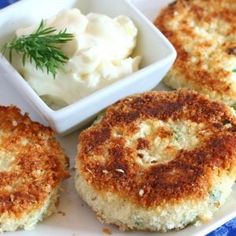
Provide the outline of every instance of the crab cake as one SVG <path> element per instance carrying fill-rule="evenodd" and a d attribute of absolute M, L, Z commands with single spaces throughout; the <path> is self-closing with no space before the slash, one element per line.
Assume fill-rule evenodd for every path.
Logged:
<path fill-rule="evenodd" d="M 129 97 L 118 102 L 106 110 L 100 121 L 81 133 L 79 141 L 76 165 L 76 187 L 80 195 L 97 214 L 102 222 L 115 224 L 123 230 L 135 230 L 166 231 L 174 229 L 181 229 L 189 224 L 205 222 L 211 219 L 215 211 L 219 209 L 231 192 L 236 176 L 236 119 L 233 114 L 231 108 L 220 102 L 214 102 L 195 92 L 183 90 L 172 92 L 151 92 Z"/>
<path fill-rule="evenodd" d="M 27 115 L 21 115 L 20 110 L 15 107 L 6 107 L 0 106 L 0 232 L 9 231 L 14 231 L 20 228 L 25 230 L 32 229 L 36 223 L 40 221 L 45 217 L 54 213 L 58 199 L 58 191 L 61 181 L 68 176 L 67 165 L 67 159 L 55 138 L 52 130 L 36 122 L 32 122 Z"/>
<path fill-rule="evenodd" d="M 167 75 L 164 80 L 167 85 L 175 89 L 186 87 L 208 95 L 213 99 L 225 101 L 228 105 L 235 105 L 236 101 L 236 0 L 177 0 L 164 9 L 155 21 L 155 25 L 168 37 L 175 47 L 178 55 L 175 63 L 171 70 Z"/>

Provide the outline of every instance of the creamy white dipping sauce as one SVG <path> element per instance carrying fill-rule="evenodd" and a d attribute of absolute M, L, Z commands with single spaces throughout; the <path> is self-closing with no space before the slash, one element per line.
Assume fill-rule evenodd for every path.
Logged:
<path fill-rule="evenodd" d="M 58 109 L 72 103 L 113 82 L 138 70 L 141 58 L 140 56 L 132 57 L 131 55 L 136 45 L 138 31 L 131 19 L 125 16 L 119 16 L 113 19 L 105 15 L 91 13 L 87 15 L 83 15 L 78 9 L 73 9 L 64 11 L 52 19 L 46 20 L 46 25 L 54 27 L 59 30 L 63 30 L 66 28 L 68 33 L 74 33 L 73 40 L 61 46 L 61 50 L 69 57 L 69 60 L 62 69 L 58 70 L 55 78 L 51 75 L 36 69 L 34 64 L 32 64 L 28 61 L 23 67 L 21 60 L 15 60 L 14 64 L 16 68 L 23 76 L 34 90 L 39 94 L 46 103 L 54 109 Z M 33 26 L 17 30 L 16 35 L 18 36 L 27 35 L 33 32 L 38 26 Z"/>

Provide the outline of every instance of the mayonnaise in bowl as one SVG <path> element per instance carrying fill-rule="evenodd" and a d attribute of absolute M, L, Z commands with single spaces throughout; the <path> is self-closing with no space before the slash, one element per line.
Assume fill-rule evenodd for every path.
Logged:
<path fill-rule="evenodd" d="M 130 18 L 126 16 L 120 16 L 113 18 L 101 14 L 91 13 L 84 15 L 77 9 L 70 9 L 62 12 L 53 18 L 46 21 L 47 26 L 56 28 L 58 31 L 66 29 L 66 31 L 74 35 L 73 40 L 62 45 L 60 49 L 69 57 L 68 62 L 57 73 L 55 77 L 45 71 L 38 70 L 32 62 L 26 61 L 24 67 L 21 61 L 18 54 L 13 63 L 15 67 L 22 75 L 30 85 L 49 106 L 54 109 L 58 109 L 73 103 L 97 90 L 106 86 L 117 80 L 122 78 L 138 70 L 140 65 L 141 57 L 132 55 L 137 43 L 138 30 Z M 16 32 L 17 37 L 30 34 L 35 30 L 35 26 L 18 29 Z"/>

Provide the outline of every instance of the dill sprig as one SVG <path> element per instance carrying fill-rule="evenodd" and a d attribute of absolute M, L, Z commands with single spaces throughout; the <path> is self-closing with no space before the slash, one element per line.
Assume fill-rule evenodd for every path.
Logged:
<path fill-rule="evenodd" d="M 6 43 L 3 47 L 2 51 L 4 55 L 8 50 L 9 54 L 9 59 L 12 63 L 12 56 L 13 50 L 17 52 L 22 54 L 22 62 L 24 66 L 27 59 L 32 63 L 34 61 L 36 68 L 42 70 L 42 71 L 46 70 L 48 74 L 52 74 L 55 79 L 57 71 L 60 68 L 67 62 L 69 58 L 62 52 L 58 46 L 69 41 L 73 39 L 74 35 L 66 32 L 66 29 L 58 32 L 56 32 L 56 29 L 52 27 L 46 27 L 45 22 L 42 20 L 39 26 L 36 31 L 28 35 L 24 35 L 19 37 L 14 38 L 11 42 Z"/>

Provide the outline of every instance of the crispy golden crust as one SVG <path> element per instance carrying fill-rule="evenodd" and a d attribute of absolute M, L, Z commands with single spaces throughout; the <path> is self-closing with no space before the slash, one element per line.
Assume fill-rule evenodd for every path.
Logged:
<path fill-rule="evenodd" d="M 15 107 L 6 107 L 0 106 L 0 162 L 6 163 L 5 166 L 0 166 L 0 214 L 5 217 L 19 218 L 30 212 L 38 209 L 44 205 L 50 194 L 64 178 L 68 177 L 67 164 L 67 159 L 58 143 L 55 139 L 54 132 L 50 129 L 36 122 L 32 122 L 28 116 L 29 115 L 21 115 L 19 109 Z"/>
<path fill-rule="evenodd" d="M 194 89 L 205 94 L 209 94 L 213 99 L 221 99 L 230 104 L 236 102 L 236 85 L 233 78 L 234 74 L 233 70 L 236 69 L 236 1 L 232 0 L 178 0 L 162 11 L 154 23 L 174 45 L 178 54 L 176 62 L 164 81 L 169 85 L 174 88 L 186 87 Z"/>
<path fill-rule="evenodd" d="M 236 121 L 228 107 L 221 103 L 209 101 L 208 99 L 194 92 L 182 90 L 174 92 L 151 92 L 126 98 L 107 109 L 101 122 L 92 126 L 81 133 L 78 146 L 77 167 L 80 173 L 89 185 L 93 186 L 96 190 L 101 192 L 106 191 L 112 192 L 141 206 L 153 206 L 167 202 L 176 202 L 190 197 L 193 199 L 199 199 L 206 196 L 209 192 L 213 183 L 214 174 L 229 170 L 236 164 Z M 131 146 L 127 144 L 135 135 L 143 121 L 151 122 L 156 121 L 167 122 L 171 120 L 174 123 L 187 121 L 202 125 L 202 130 L 197 134 L 200 141 L 198 145 L 192 149 L 182 149 L 178 150 L 173 154 L 173 158 L 167 162 L 154 162 L 147 165 L 141 165 L 139 161 L 142 157 L 138 151 L 149 147 L 154 138 L 158 136 L 162 139 L 171 135 L 163 128 L 153 131 L 152 135 L 145 138 L 140 138 Z"/>

